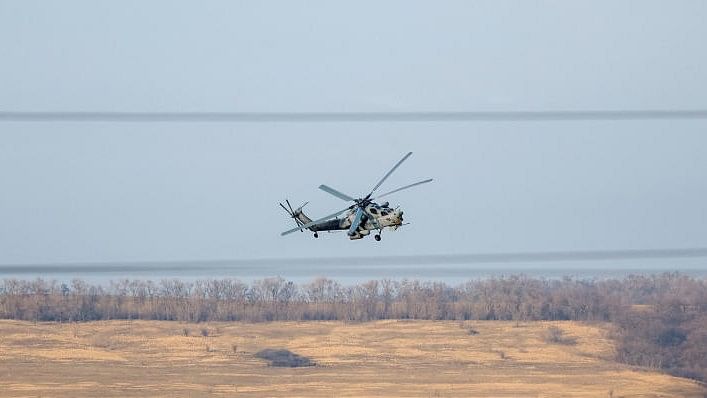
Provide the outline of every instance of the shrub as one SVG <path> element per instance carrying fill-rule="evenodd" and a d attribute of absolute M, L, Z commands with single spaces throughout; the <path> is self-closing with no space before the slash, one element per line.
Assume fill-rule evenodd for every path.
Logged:
<path fill-rule="evenodd" d="M 316 364 L 308 358 L 299 355 L 285 349 L 265 349 L 255 353 L 256 357 L 270 361 L 270 366 L 281 367 L 300 367 L 315 366 Z"/>
<path fill-rule="evenodd" d="M 572 345 L 576 344 L 576 339 L 570 337 L 564 336 L 564 332 L 559 328 L 555 326 L 550 326 L 547 330 L 544 338 L 546 342 L 554 344 L 559 344 Z"/>

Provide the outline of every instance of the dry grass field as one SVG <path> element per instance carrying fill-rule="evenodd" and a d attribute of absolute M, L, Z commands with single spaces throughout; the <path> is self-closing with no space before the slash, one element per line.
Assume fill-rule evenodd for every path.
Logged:
<path fill-rule="evenodd" d="M 387 321 L 348 324 L 337 322 L 218 323 L 200 324 L 154 321 L 118 321 L 65 324 L 0 321 L 0 397 L 123 397 L 278 396 L 282 397 L 307 396 L 512 397 L 579 396 L 584 397 L 705 397 L 706 390 L 695 382 L 622 365 L 612 361 L 612 346 L 604 326 L 567 322 L 532 322 L 526 323 L 483 321 L 479 322 Z M 272 367 L 254 354 L 266 348 L 284 348 L 315 361 L 318 366 L 297 368 Z M 553 344 L 545 341 L 547 329 L 553 325 L 561 329 L 566 337 L 577 340 L 575 344 Z"/>

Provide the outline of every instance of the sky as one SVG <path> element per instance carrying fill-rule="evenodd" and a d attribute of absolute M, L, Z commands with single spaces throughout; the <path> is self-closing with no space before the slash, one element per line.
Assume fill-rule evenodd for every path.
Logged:
<path fill-rule="evenodd" d="M 593 250 L 707 247 L 707 120 L 647 120 L 641 121 L 471 122 L 228 123 L 0 122 L 0 264 L 363 256 L 571 250 Z M 0 1 L 0 111 L 245 111 L 276 112 L 707 109 L 706 3 L 702 1 L 391 1 L 387 2 L 183 1 Z M 383 240 L 349 241 L 344 234 L 322 234 L 316 241 L 308 234 L 279 235 L 294 225 L 277 203 L 288 197 L 293 203 L 310 202 L 304 210 L 313 218 L 344 208 L 346 203 L 317 189 L 323 183 L 355 196 L 364 195 L 408 150 L 415 153 L 380 189 L 387 190 L 426 178 L 436 181 L 389 197 L 392 204 L 401 206 L 410 225 L 383 235 Z"/>

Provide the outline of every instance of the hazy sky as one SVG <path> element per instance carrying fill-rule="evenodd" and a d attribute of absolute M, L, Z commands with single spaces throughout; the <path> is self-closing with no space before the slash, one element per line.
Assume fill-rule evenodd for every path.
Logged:
<path fill-rule="evenodd" d="M 585 122 L 309 123 L 0 123 L 0 263 L 172 260 L 568 250 L 637 249 L 707 246 L 707 120 Z M 152 1 L 0 1 L 0 111 L 412 111 L 416 110 L 707 109 L 707 1 L 394 1 L 382 2 L 292 1 L 204 2 Z M 410 226 L 383 235 L 383 241 L 349 241 L 344 234 L 324 234 L 316 241 L 308 234 L 278 235 L 293 225 L 276 203 L 289 197 L 293 204 L 309 200 L 306 210 L 315 217 L 343 208 L 347 203 L 316 189 L 322 182 L 354 195 L 363 195 L 407 150 L 415 153 L 386 183 L 385 190 L 432 176 L 436 182 L 391 196 L 391 203 L 402 206 Z"/>

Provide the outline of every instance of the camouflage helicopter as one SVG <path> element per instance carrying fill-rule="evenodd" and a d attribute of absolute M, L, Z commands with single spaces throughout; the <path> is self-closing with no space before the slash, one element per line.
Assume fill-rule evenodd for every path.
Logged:
<path fill-rule="evenodd" d="M 389 171 L 382 178 L 365 197 L 357 199 L 325 185 L 319 185 L 320 189 L 345 201 L 353 201 L 353 204 L 344 209 L 313 221 L 312 219 L 303 213 L 302 209 L 309 201 L 294 210 L 287 199 L 287 208 L 281 202 L 280 205 L 296 223 L 297 227 L 281 233 L 282 237 L 298 230 L 302 231 L 306 229 L 313 232 L 313 236 L 317 239 L 319 231 L 331 231 L 346 230 L 350 240 L 362 239 L 373 231 L 379 231 L 374 235 L 375 241 L 380 241 L 382 232 L 385 227 L 395 231 L 403 224 L 403 211 L 398 207 L 390 209 L 388 201 L 379 204 L 374 201 L 388 195 L 432 181 L 432 179 L 427 179 L 395 189 L 372 198 L 373 194 L 383 183 L 413 152 L 409 152 Z M 338 218 L 342 213 L 347 213 L 344 217 Z"/>

